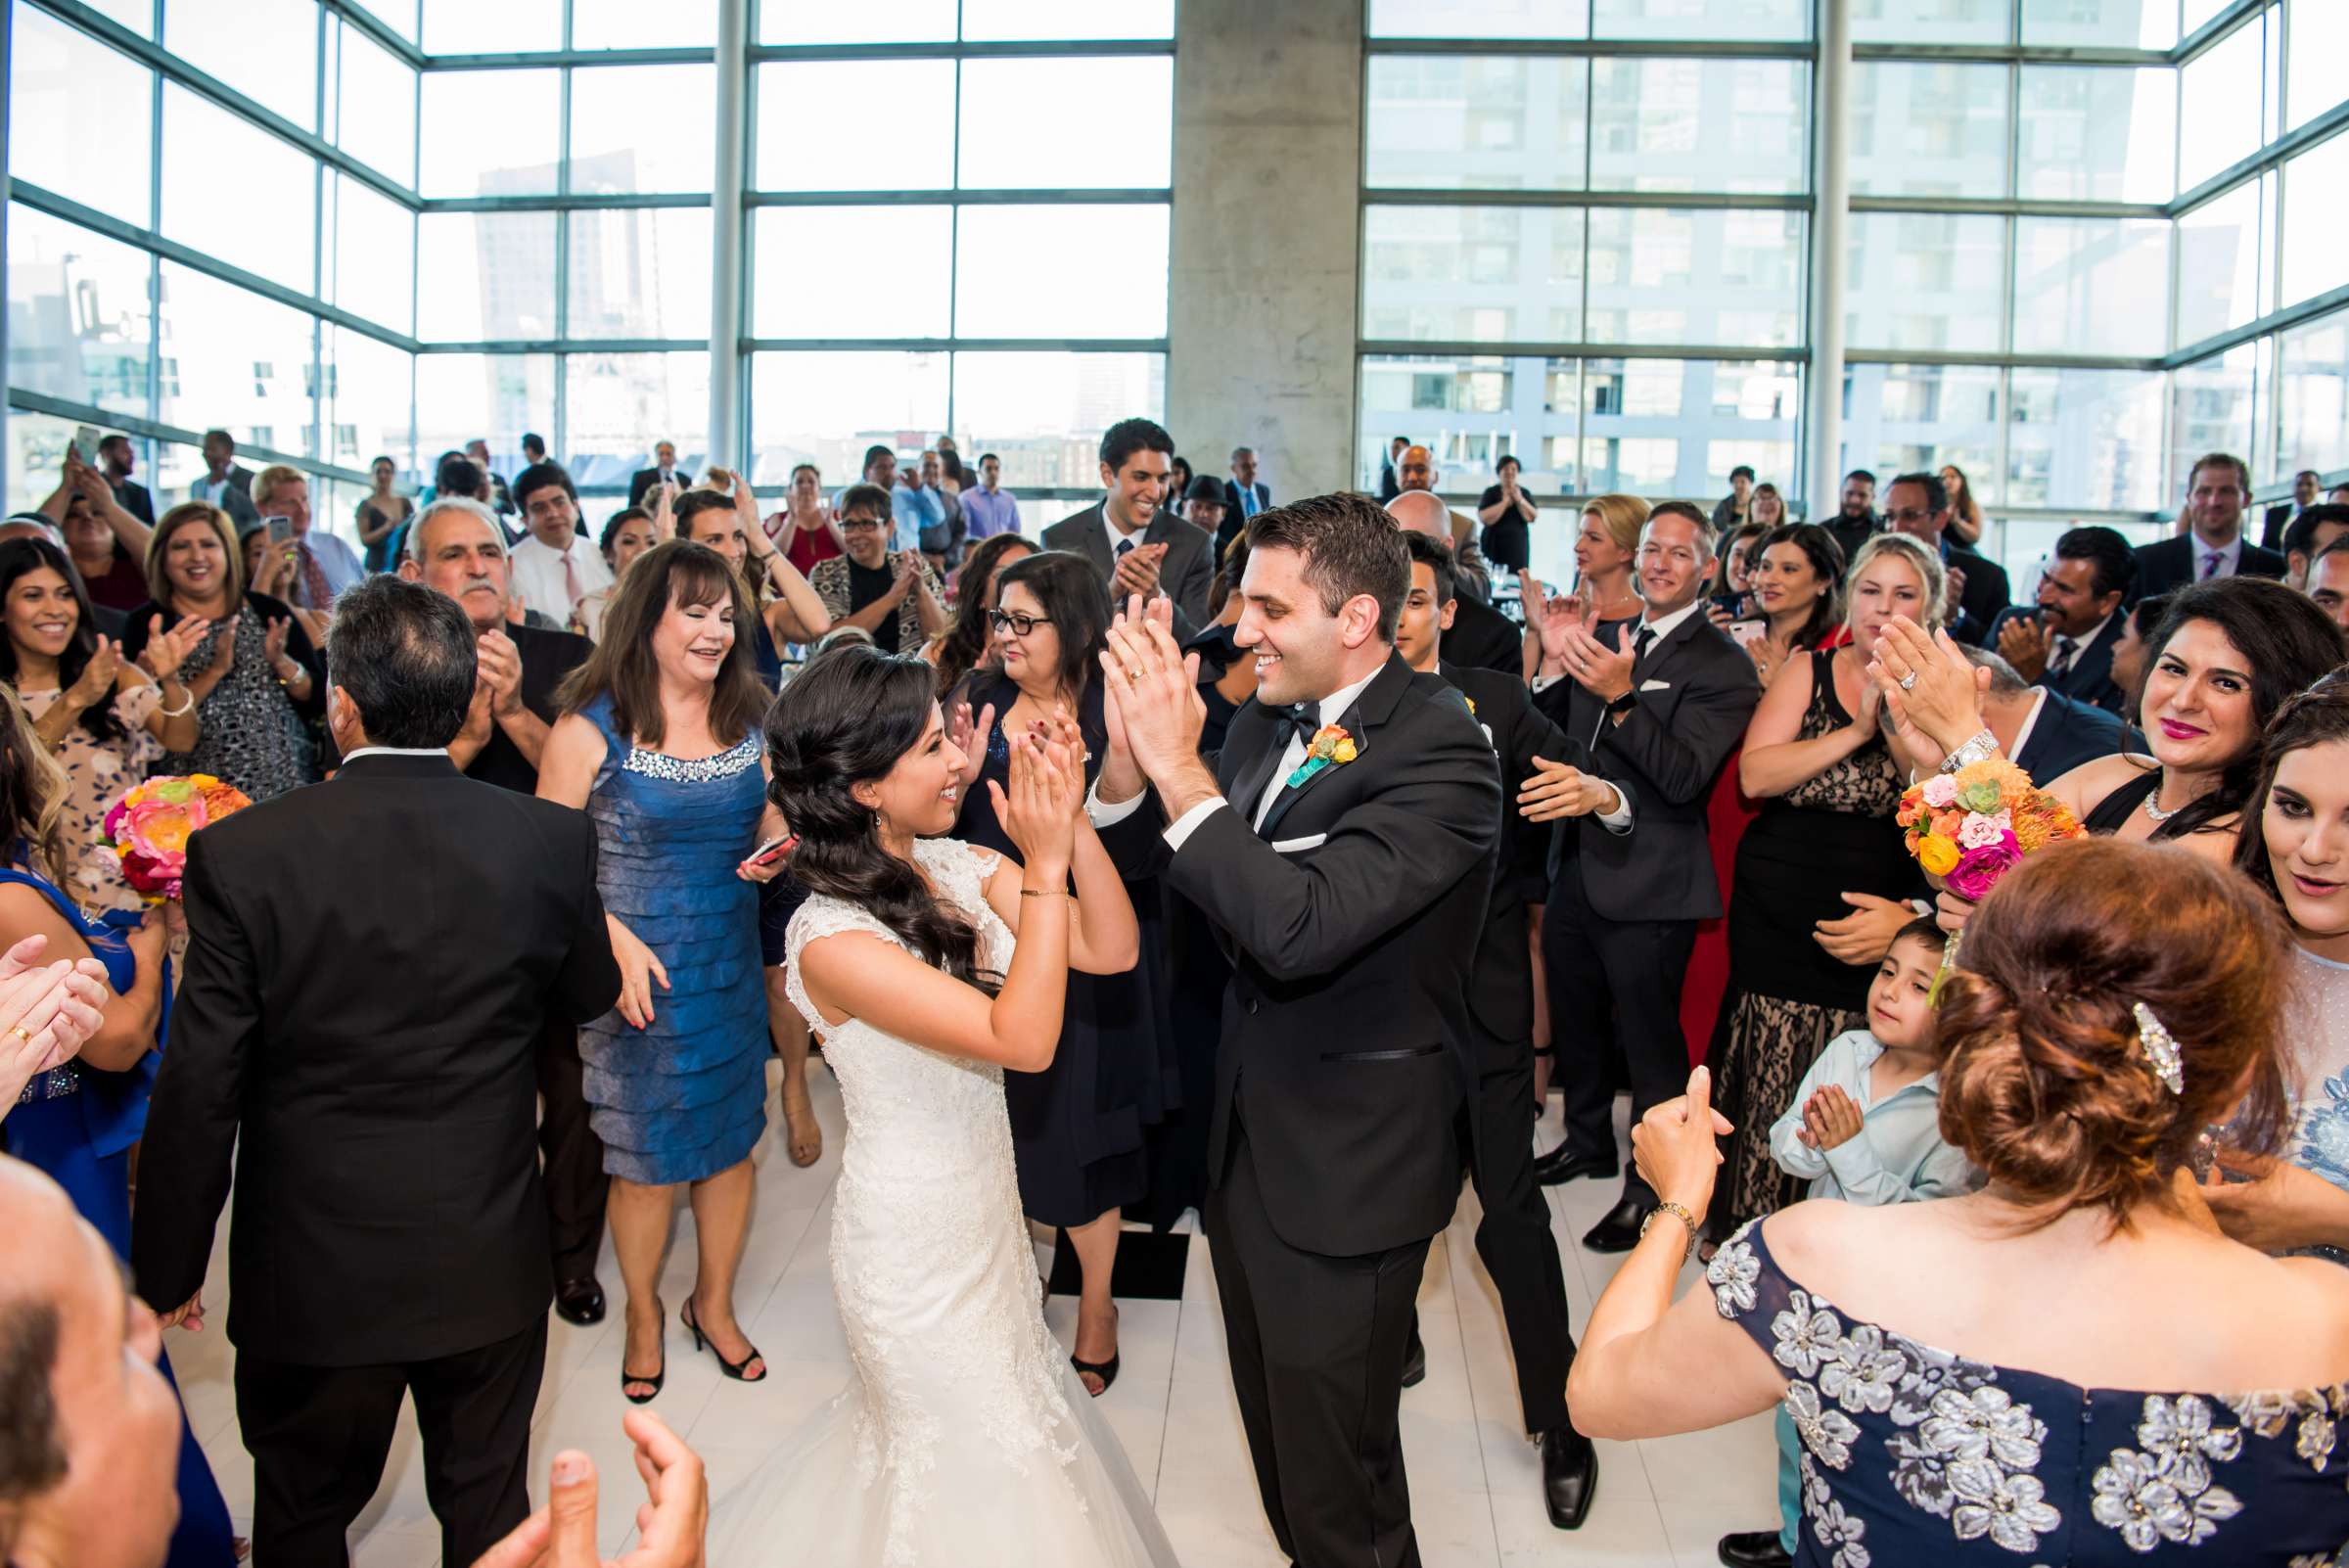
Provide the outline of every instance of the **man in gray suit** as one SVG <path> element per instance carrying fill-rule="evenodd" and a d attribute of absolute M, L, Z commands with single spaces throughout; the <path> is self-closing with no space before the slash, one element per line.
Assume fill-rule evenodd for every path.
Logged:
<path fill-rule="evenodd" d="M 207 430 L 202 438 L 202 449 L 207 472 L 190 485 L 189 499 L 207 501 L 227 513 L 240 533 L 260 519 L 250 494 L 253 472 L 235 463 L 235 440 L 225 430 Z"/>
<path fill-rule="evenodd" d="M 1213 621 L 1207 595 L 1214 573 L 1210 535 L 1163 510 L 1174 448 L 1171 436 L 1156 423 L 1139 418 L 1121 421 L 1106 432 L 1100 445 L 1100 471 L 1105 489 L 1103 500 L 1047 528 L 1042 534 L 1043 547 L 1090 556 L 1099 570 L 1116 605 L 1135 594 L 1148 598 L 1164 592 L 1173 602 L 1175 639 L 1185 643 Z"/>

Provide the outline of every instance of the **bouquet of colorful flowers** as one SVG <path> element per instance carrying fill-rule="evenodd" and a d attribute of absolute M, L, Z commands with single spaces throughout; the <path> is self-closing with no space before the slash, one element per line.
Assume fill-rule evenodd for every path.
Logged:
<path fill-rule="evenodd" d="M 1927 873 L 1939 878 L 1948 892 L 1978 902 L 2025 856 L 2054 843 L 2086 837 L 2084 829 L 2067 806 L 2034 784 L 2028 773 L 2004 758 L 1995 756 L 1949 773 L 1937 773 L 1908 788 L 1900 802 L 1895 818 L 1906 831 L 1906 847 Z M 1957 943 L 1954 939 L 1945 949 L 1943 974 L 1952 968 Z"/>
<path fill-rule="evenodd" d="M 136 786 L 106 812 L 97 839 L 115 851 L 121 862 L 126 882 L 150 904 L 180 898 L 189 842 L 195 832 L 253 804 L 243 792 L 209 774 L 153 777 Z"/>

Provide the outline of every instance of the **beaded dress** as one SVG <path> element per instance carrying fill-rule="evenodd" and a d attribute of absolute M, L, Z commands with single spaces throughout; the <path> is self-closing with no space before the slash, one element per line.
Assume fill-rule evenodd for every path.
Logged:
<path fill-rule="evenodd" d="M 2342 1188 L 2349 1189 L 2349 964 L 2327 960 L 2295 945 L 2293 985 L 2285 1012 L 2287 1087 L 2294 1113 L 2294 1130 L 2287 1158 Z M 2311 1250 L 2349 1266 L 2349 1249 L 2326 1247 Z"/>

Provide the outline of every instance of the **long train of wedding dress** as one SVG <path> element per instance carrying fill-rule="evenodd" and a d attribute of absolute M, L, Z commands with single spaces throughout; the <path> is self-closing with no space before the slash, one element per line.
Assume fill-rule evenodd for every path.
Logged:
<path fill-rule="evenodd" d="M 789 998 L 825 1038 L 825 1058 L 840 1079 L 848 1126 L 830 1233 L 831 1273 L 855 1378 L 842 1397 L 786 1441 L 752 1479 L 714 1500 L 709 1560 L 718 1568 L 1171 1568 L 1176 1560 L 1138 1479 L 1043 1323 L 1033 1249 L 1019 1203 L 1000 1069 L 918 1047 L 854 1020 L 837 1028 L 821 1021 L 801 985 L 799 959 L 807 943 L 850 931 L 896 939 L 861 909 L 818 895 L 795 915 L 787 940 Z M 915 853 L 935 885 L 980 926 L 983 968 L 1005 971 L 1013 940 L 982 895 L 996 856 L 954 841 L 920 841 Z"/>

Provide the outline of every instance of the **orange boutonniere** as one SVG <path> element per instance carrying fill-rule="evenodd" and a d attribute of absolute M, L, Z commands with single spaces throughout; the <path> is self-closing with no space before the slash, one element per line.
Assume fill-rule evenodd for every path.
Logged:
<path fill-rule="evenodd" d="M 1298 788 L 1323 769 L 1351 762 L 1358 756 L 1358 748 L 1347 730 L 1337 725 L 1326 725 L 1313 737 L 1304 760 L 1288 778 L 1285 788 Z"/>

